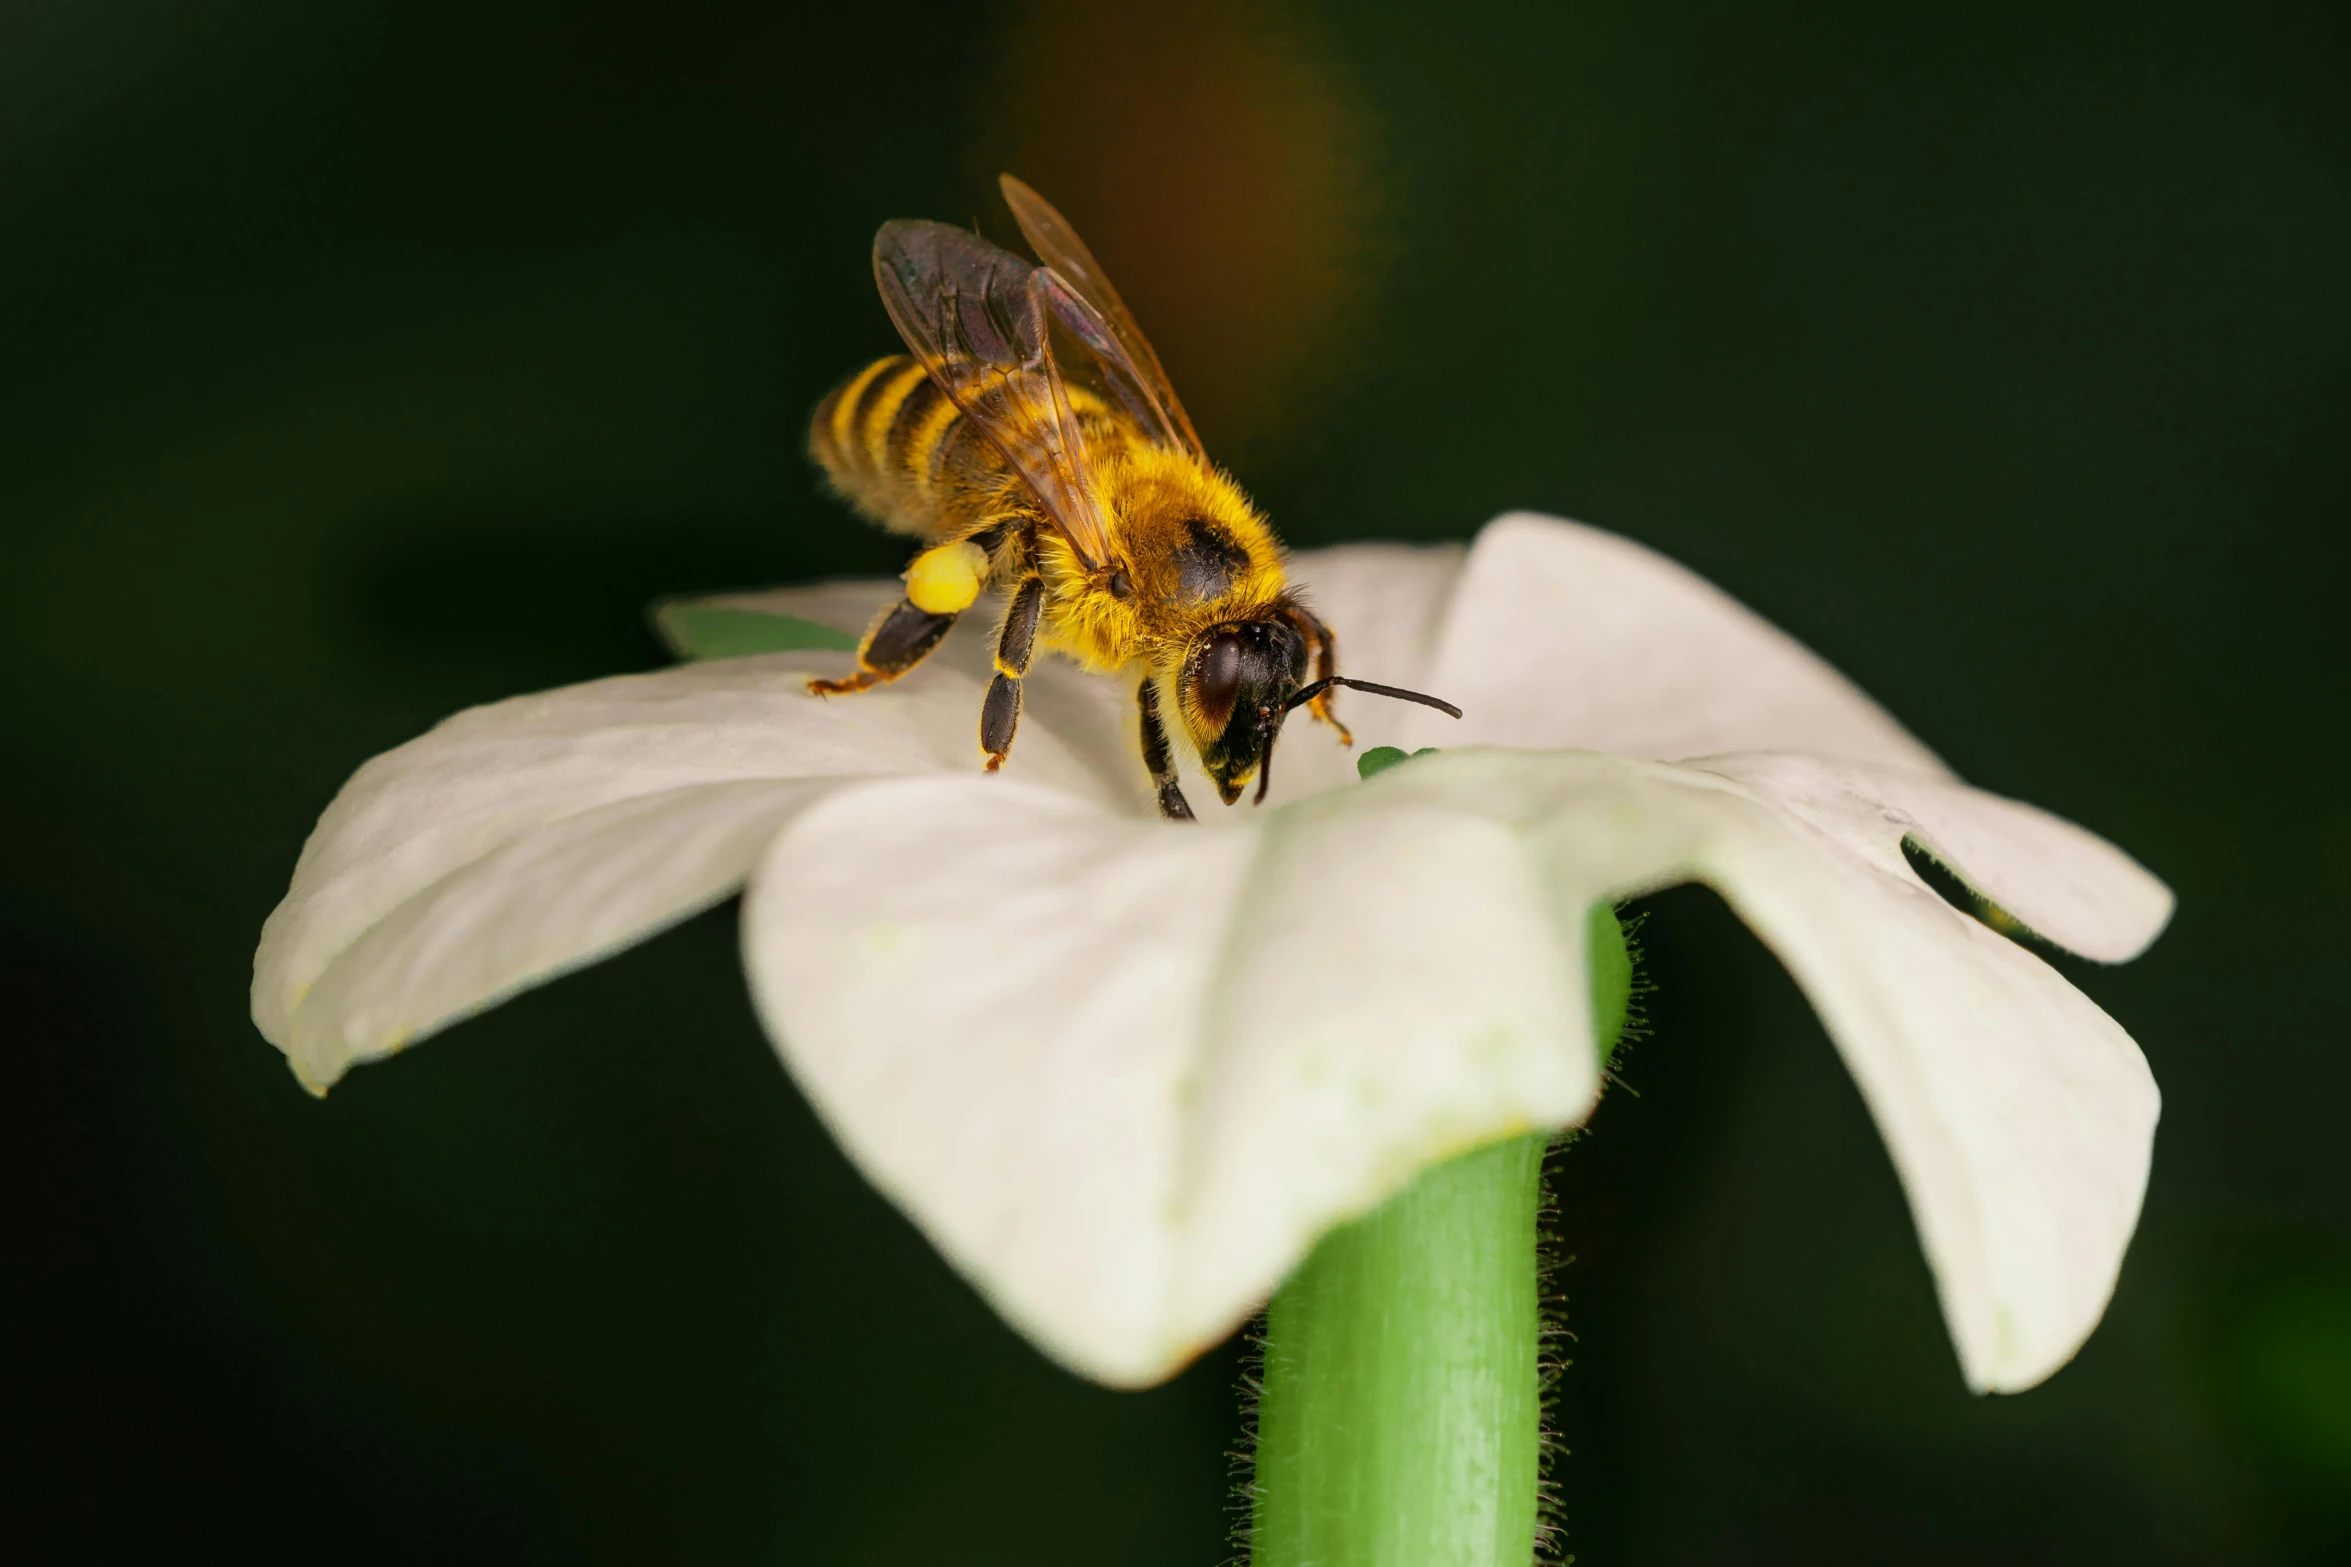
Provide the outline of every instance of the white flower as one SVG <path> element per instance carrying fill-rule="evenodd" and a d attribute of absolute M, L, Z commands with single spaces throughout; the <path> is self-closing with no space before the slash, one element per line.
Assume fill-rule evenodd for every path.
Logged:
<path fill-rule="evenodd" d="M 1967 1379 L 1980 1390 L 2030 1387 L 2073 1354 L 2104 1310 L 2143 1195 L 2159 1096 L 2133 1041 L 2039 958 L 1939 899 L 1904 861 L 1907 837 L 2042 937 L 2101 962 L 2135 956 L 2168 919 L 2169 892 L 2117 849 L 2034 808 L 1969 789 L 1834 670 L 1690 573 L 1614 535 L 1517 514 L 1489 525 L 1471 549 L 1362 546 L 1299 555 L 1295 573 L 1337 631 L 1350 673 L 1446 695 L 1466 718 L 1358 698 L 1346 710 L 1361 745 L 1443 746 L 1364 784 L 1326 728 L 1289 726 L 1269 803 L 1172 825 L 1155 816 L 1125 685 L 1041 661 L 1009 769 L 983 776 L 973 734 L 988 670 L 987 627 L 968 623 L 914 676 L 852 699 L 811 699 L 801 677 L 840 670 L 842 654 L 798 652 L 710 661 L 522 697 L 466 712 L 361 768 L 324 814 L 256 953 L 254 1019 L 311 1088 L 742 890 L 745 961 L 760 1013 L 789 1067 L 851 1155 L 1009 1319 L 1066 1364 L 1116 1385 L 1159 1380 L 1250 1312 L 1329 1226 L 1368 1208 L 1430 1162 L 1503 1135 L 1579 1122 L 1599 1091 L 1583 979 L 1588 906 L 1690 879 L 1714 886 L 1799 979 L 1864 1092 L 1907 1192 Z M 711 601 L 856 630 L 896 586 L 860 581 Z"/>

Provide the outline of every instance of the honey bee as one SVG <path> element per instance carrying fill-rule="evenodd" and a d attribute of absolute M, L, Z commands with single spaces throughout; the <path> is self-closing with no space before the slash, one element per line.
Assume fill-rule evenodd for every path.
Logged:
<path fill-rule="evenodd" d="M 881 298 L 910 354 L 876 360 L 826 397 L 811 420 L 810 449 L 835 489 L 871 521 L 926 542 L 905 574 L 906 595 L 868 628 L 849 677 L 808 682 L 819 695 L 851 694 L 907 675 L 990 586 L 1007 601 L 977 735 L 989 772 L 1009 755 L 1021 708 L 1021 683 L 1040 647 L 1063 653 L 1091 672 L 1137 678 L 1140 751 L 1163 816 L 1190 820 L 1163 717 L 1169 711 L 1228 807 L 1255 776 L 1262 802 L 1285 715 L 1301 705 L 1352 744 L 1332 705 L 1341 686 L 1460 712 L 1437 698 L 1340 676 L 1334 633 L 1285 582 L 1282 545 L 1233 478 L 1210 462 L 1155 353 L 1094 257 L 1058 211 L 1009 174 L 1000 185 L 1038 266 L 945 223 L 893 220 L 878 230 L 872 258 Z"/>

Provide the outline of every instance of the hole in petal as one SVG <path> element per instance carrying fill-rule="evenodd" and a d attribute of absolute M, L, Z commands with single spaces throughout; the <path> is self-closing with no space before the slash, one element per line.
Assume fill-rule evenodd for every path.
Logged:
<path fill-rule="evenodd" d="M 1958 874 L 1935 857 L 1914 838 L 1906 835 L 1902 841 L 1902 851 L 1913 872 L 1948 904 L 2045 958 L 2063 954 L 2063 950 L 2037 934 L 2004 908 L 1968 885 Z"/>

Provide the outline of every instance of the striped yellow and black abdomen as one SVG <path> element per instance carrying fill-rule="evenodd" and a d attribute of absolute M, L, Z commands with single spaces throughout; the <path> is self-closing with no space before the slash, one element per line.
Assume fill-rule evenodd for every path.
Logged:
<path fill-rule="evenodd" d="M 874 362 L 831 393 L 820 404 L 812 420 L 809 449 L 837 489 L 871 519 L 894 530 L 925 538 L 962 532 L 977 492 L 991 487 L 1003 468 L 1001 457 L 970 426 L 927 373 L 910 357 L 898 354 Z"/>

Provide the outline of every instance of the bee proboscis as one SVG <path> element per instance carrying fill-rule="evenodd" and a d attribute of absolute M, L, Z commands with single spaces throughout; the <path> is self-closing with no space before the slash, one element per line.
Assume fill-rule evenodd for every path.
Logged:
<path fill-rule="evenodd" d="M 1459 711 L 1433 697 L 1340 676 L 1334 633 L 1285 582 L 1282 548 L 1267 522 L 1231 477 L 1211 463 L 1147 339 L 1087 248 L 1057 211 L 1009 174 L 1002 190 L 1040 264 L 1033 265 L 961 229 L 925 221 L 890 221 L 877 232 L 872 259 L 881 297 L 910 354 L 878 359 L 827 396 L 812 419 L 810 449 L 836 489 L 870 519 L 927 543 L 906 573 L 907 595 L 867 629 L 850 677 L 809 682 L 820 695 L 854 692 L 907 675 L 990 586 L 1007 601 L 978 732 L 987 770 L 1001 767 L 1015 739 L 1023 678 L 1040 648 L 1061 652 L 1091 671 L 1137 678 L 1140 750 L 1164 816 L 1190 819 L 1168 738 L 1168 712 L 1228 806 L 1255 776 L 1263 800 L 1275 742 L 1287 713 L 1301 705 L 1351 743 L 1332 706 L 1341 686 Z"/>

